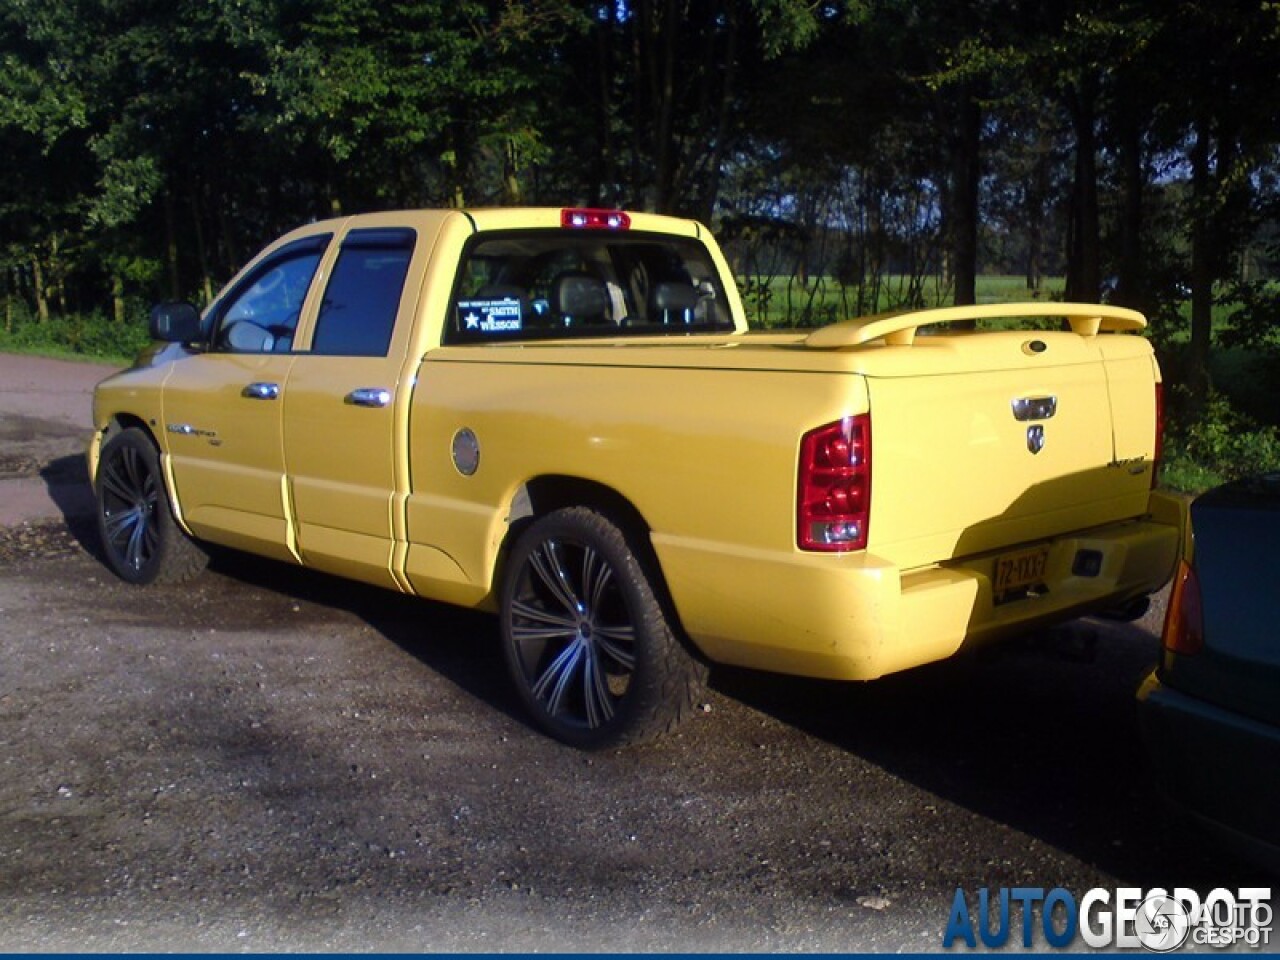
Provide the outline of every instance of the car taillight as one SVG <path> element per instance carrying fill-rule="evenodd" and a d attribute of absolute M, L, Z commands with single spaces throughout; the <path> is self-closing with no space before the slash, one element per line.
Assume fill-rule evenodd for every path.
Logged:
<path fill-rule="evenodd" d="M 1163 646 L 1169 652 L 1187 655 L 1197 654 L 1203 648 L 1204 640 L 1201 594 L 1195 569 L 1184 560 L 1180 563 L 1168 604 L 1162 639 Z"/>
<path fill-rule="evenodd" d="M 561 210 L 561 224 L 563 228 L 582 229 L 626 230 L 630 228 L 631 223 L 629 215 L 623 211 L 579 208 L 577 209 L 567 208 Z"/>
<path fill-rule="evenodd" d="M 871 425 L 869 413 L 846 418 L 808 432 L 802 437 L 798 475 L 797 542 L 801 550 L 836 552 L 864 549 L 867 545 L 871 492 Z"/>
<path fill-rule="evenodd" d="M 1163 441 L 1165 421 L 1164 391 L 1162 382 L 1155 382 L 1155 431 L 1151 485 L 1152 490 L 1157 486 L 1163 455 Z"/>

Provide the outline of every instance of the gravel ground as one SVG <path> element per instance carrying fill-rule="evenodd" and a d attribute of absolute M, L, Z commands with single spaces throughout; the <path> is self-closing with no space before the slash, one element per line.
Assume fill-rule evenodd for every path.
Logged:
<path fill-rule="evenodd" d="M 91 524 L 70 508 L 65 519 L 29 519 L 0 526 L 0 951 L 556 950 L 911 951 L 939 949 L 956 887 L 1063 886 L 1079 895 L 1093 886 L 1272 886 L 1273 880 L 1221 852 L 1171 814 L 1151 791 L 1137 744 L 1132 691 L 1156 656 L 1155 613 L 1137 625 L 1085 624 L 863 686 L 821 683 L 724 670 L 716 673 L 703 710 L 675 736 L 643 748 L 584 755 L 547 740 L 526 723 L 501 667 L 494 620 L 238 555 L 223 554 L 189 587 L 134 589 L 116 581 L 95 558 Z M 47 418 L 48 435 L 0 409 L 0 437 L 32 432 L 50 443 L 2 448 L 18 474 L 45 479 L 53 504 L 80 504 L 68 423 Z"/>
<path fill-rule="evenodd" d="M 1151 795 L 1135 745 L 1131 692 L 1156 647 L 1144 630 L 1098 626 L 1053 632 L 992 656 L 967 658 L 860 687 L 723 671 L 702 712 L 676 736 L 646 748 L 583 755 L 543 738 L 526 724 L 501 672 L 493 620 L 230 554 L 192 586 L 135 590 L 115 581 L 66 527 L 52 524 L 5 531 L 0 542 L 0 950 L 917 950 L 938 948 L 954 889 L 987 886 L 1234 886 L 1266 880 L 1185 830 Z M 1087 658 L 1091 633 L 1100 634 L 1096 659 Z"/>

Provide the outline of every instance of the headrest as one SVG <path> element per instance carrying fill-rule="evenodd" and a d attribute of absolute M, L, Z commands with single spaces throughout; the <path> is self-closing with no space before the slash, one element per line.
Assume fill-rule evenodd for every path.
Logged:
<path fill-rule="evenodd" d="M 610 303 L 605 284 L 597 278 L 585 273 L 566 273 L 558 276 L 555 280 L 552 293 L 556 312 L 564 316 L 577 317 L 587 317 L 606 316 Z"/>

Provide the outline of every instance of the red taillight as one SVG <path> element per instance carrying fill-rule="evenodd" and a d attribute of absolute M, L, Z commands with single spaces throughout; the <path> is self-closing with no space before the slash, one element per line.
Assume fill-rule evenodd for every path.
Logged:
<path fill-rule="evenodd" d="M 1181 561 L 1177 572 L 1168 605 L 1162 639 L 1163 646 L 1169 652 L 1186 655 L 1197 654 L 1203 647 L 1204 641 L 1202 609 L 1200 588 L 1195 570 L 1185 561 Z"/>
<path fill-rule="evenodd" d="M 1151 489 L 1155 490 L 1160 477 L 1160 463 L 1165 457 L 1165 385 L 1157 381 L 1156 386 L 1156 444 L 1151 456 L 1153 462 L 1151 466 Z"/>
<path fill-rule="evenodd" d="M 629 215 L 623 211 L 596 209 L 566 209 L 561 210 L 561 223 L 563 228 L 584 229 L 628 230 L 631 222 Z"/>
<path fill-rule="evenodd" d="M 871 426 L 869 413 L 844 419 L 809 432 L 802 436 L 799 465 L 797 518 L 797 542 L 801 550 L 837 552 L 865 549 L 867 542 L 871 494 Z"/>

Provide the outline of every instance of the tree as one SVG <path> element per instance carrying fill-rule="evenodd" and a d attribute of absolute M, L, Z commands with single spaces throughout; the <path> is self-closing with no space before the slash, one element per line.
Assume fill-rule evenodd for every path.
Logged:
<path fill-rule="evenodd" d="M 1175 114 L 1183 119 L 1183 140 L 1191 187 L 1187 213 L 1190 223 L 1192 309 L 1188 383 L 1197 398 L 1205 397 L 1209 383 L 1208 362 L 1212 342 L 1215 284 L 1232 276 L 1243 248 L 1257 227 L 1259 169 L 1276 162 L 1276 145 L 1280 140 L 1280 118 L 1274 108 L 1275 77 L 1280 74 L 1280 7 L 1243 1 L 1207 4 L 1199 0 L 1182 0 L 1168 6 L 1157 41 L 1164 62 L 1183 62 L 1168 95 Z"/>

